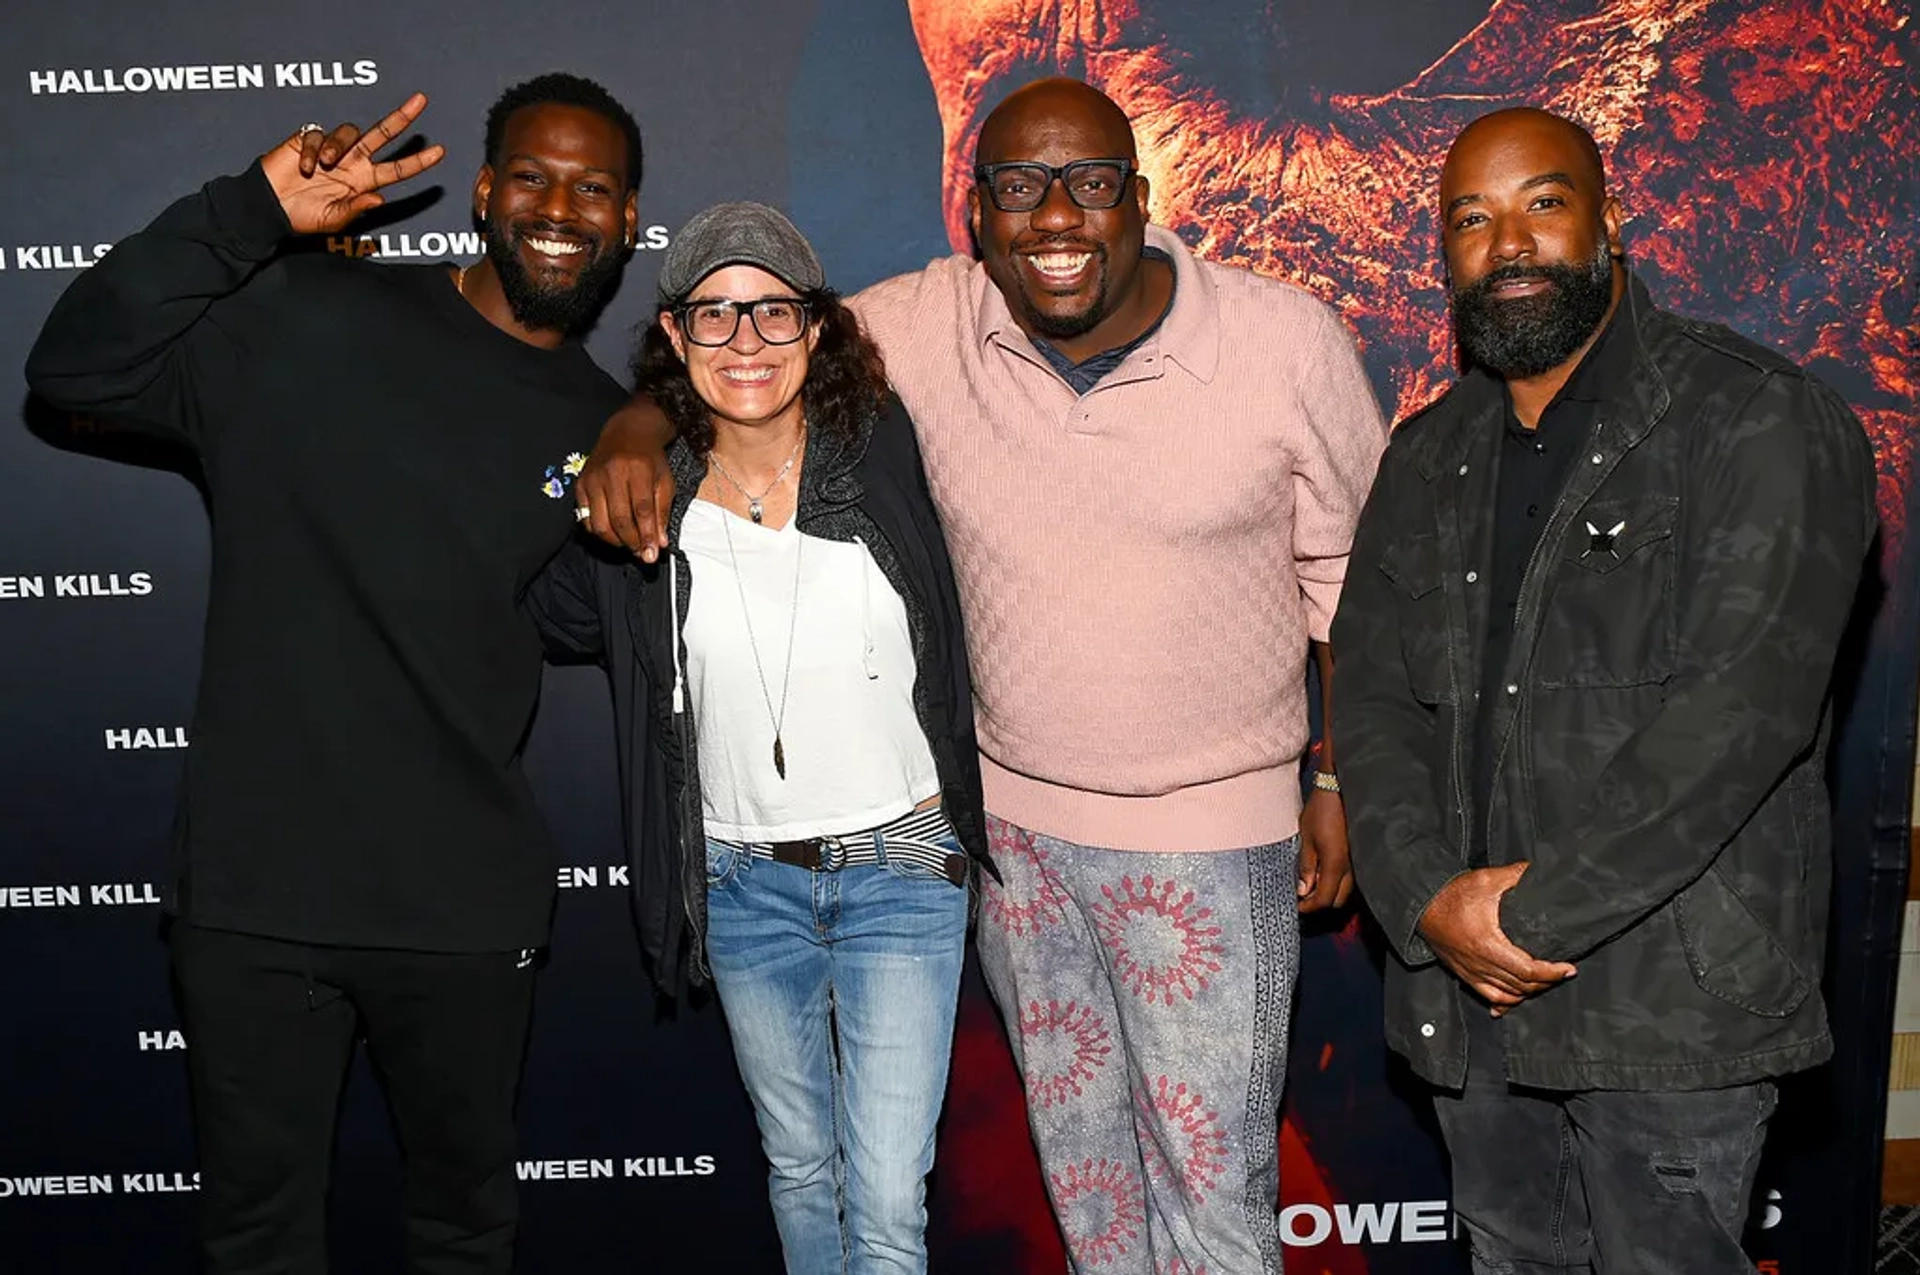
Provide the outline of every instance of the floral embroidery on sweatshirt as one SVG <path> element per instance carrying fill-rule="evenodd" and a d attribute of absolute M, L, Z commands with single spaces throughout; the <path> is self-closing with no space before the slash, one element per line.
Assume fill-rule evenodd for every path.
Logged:
<path fill-rule="evenodd" d="M 561 465 L 546 466 L 541 487 L 543 494 L 550 498 L 559 499 L 566 495 L 574 478 L 583 468 L 587 458 L 582 452 L 569 453 Z"/>

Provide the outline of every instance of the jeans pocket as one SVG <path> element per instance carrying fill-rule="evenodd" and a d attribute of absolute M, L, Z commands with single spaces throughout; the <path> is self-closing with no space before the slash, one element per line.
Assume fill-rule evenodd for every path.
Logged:
<path fill-rule="evenodd" d="M 739 874 L 750 856 L 745 850 L 709 839 L 706 844 L 706 876 L 708 889 L 720 888 L 730 884 Z"/>

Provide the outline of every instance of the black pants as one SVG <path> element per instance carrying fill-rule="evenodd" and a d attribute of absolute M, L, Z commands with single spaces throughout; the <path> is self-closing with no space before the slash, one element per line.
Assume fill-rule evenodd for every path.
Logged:
<path fill-rule="evenodd" d="M 338 1104 L 357 1036 L 363 1033 L 398 1129 L 405 1166 L 407 1269 L 413 1275 L 503 1275 L 510 1271 L 517 1218 L 514 1106 L 530 1016 L 534 975 L 531 953 L 451 954 L 313 946 L 176 924 L 170 933 L 174 976 L 186 1036 L 201 1176 L 200 1237 L 206 1275 L 326 1275 L 325 1202 Z"/>
<path fill-rule="evenodd" d="M 1767 1124 L 1777 1098 L 1771 1082 L 1696 1092 L 1550 1091 L 1509 1086 L 1500 1034 L 1483 1007 L 1470 1013 L 1468 1070 L 1464 1092 L 1438 1091 L 1435 1106 L 1452 1162 L 1455 1210 L 1471 1239 L 1473 1275 L 1541 1275 L 1591 1271 L 1601 1275 L 1752 1275 L 1754 1265 L 1739 1246 Z"/>

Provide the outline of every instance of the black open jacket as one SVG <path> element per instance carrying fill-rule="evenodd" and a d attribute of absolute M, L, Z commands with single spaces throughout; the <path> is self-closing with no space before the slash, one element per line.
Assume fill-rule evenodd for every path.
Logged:
<path fill-rule="evenodd" d="M 677 672 L 685 667 L 683 627 L 694 580 L 677 538 L 686 512 L 705 475 L 705 460 L 677 441 L 668 451 L 677 490 L 669 517 L 669 551 L 652 566 L 579 539 L 563 550 L 529 591 L 526 602 L 554 659 L 598 661 L 607 669 L 613 696 L 623 815 L 641 943 L 661 990 L 669 994 L 705 982 L 705 843 L 694 717 Z M 809 536 L 863 543 L 906 606 L 915 659 L 914 704 L 937 767 L 944 809 L 969 855 L 989 870 L 966 644 L 953 574 L 910 419 L 897 399 L 890 398 L 884 413 L 864 421 L 855 439 L 812 438 L 800 481 L 797 524 Z"/>
<path fill-rule="evenodd" d="M 1475 796 L 1467 778 L 1477 714 L 1491 713 L 1494 783 L 1485 819 L 1491 864 L 1530 864 L 1499 910 L 1505 934 L 1536 958 L 1576 962 L 1579 976 L 1522 1003 L 1500 1020 L 1513 1082 L 1556 1089 L 1690 1090 L 1737 1084 L 1817 1064 L 1831 1051 L 1819 991 L 1832 865 L 1824 763 L 1830 728 L 1829 684 L 1875 525 L 1873 452 L 1861 425 L 1837 394 L 1786 360 L 1723 328 L 1660 312 L 1634 279 L 1613 322 L 1629 324 L 1630 369 L 1611 385 L 1524 576 L 1510 651 L 1492 704 L 1478 704 L 1504 397 L 1499 382 L 1477 370 L 1395 433 L 1358 528 L 1333 635 L 1339 658 L 1333 704 L 1354 866 L 1363 894 L 1393 947 L 1386 994 L 1387 1040 L 1430 1082 L 1457 1088 L 1466 1070 L 1466 1014 L 1488 1012 L 1437 960 L 1417 926 L 1430 901 L 1468 862 Z"/>

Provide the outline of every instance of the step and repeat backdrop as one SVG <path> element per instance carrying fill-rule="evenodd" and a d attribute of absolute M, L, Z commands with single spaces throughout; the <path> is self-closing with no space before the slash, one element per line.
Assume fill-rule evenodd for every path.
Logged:
<path fill-rule="evenodd" d="M 712 201 L 750 196 L 788 209 L 846 291 L 966 246 L 963 184 L 978 123 L 1006 91 L 1040 74 L 1078 74 L 1106 88 L 1136 119 L 1156 217 L 1206 254 L 1298 282 L 1336 305 L 1359 334 L 1382 403 L 1402 416 L 1446 385 L 1452 353 L 1431 203 L 1444 146 L 1466 120 L 1503 103 L 1547 104 L 1589 122 L 1608 157 L 1634 263 L 1669 308 L 1723 321 L 1806 362 L 1848 397 L 1874 433 L 1885 531 L 1847 665 L 1835 780 L 1839 858 L 1830 985 L 1840 1056 L 1790 1087 L 1755 1210 L 1751 1249 L 1761 1270 L 1803 1275 L 1868 1269 L 1912 764 L 1917 580 L 1908 530 L 1915 431 L 1920 40 L 1913 5 L 1859 0 L 1479 0 L 746 0 L 723 6 L 619 2 L 201 0 L 157 10 L 125 0 L 69 0 L 9 12 L 0 83 L 11 183 L 0 205 L 0 364 L 12 377 L 14 426 L 0 437 L 0 963 L 0 1272 L 190 1272 L 195 1175 L 183 1062 L 156 903 L 190 726 L 207 571 L 206 513 L 189 461 L 29 402 L 18 371 L 43 316 L 64 286 L 177 196 L 249 159 L 306 120 L 369 122 L 418 89 L 433 101 L 418 131 L 449 148 L 448 161 L 328 250 L 380 262 L 475 257 L 467 199 L 487 106 L 504 86 L 552 68 L 595 77 L 631 106 L 647 135 L 641 245 L 590 346 L 604 367 L 623 370 L 672 229 Z M 604 680 L 593 670 L 552 671 L 528 756 L 560 848 L 558 915 L 522 1093 L 523 1270 L 532 1275 L 778 1269 L 756 1138 L 715 1007 L 655 1003 L 631 940 Z M 1351 914 L 1316 926 L 1306 946 L 1282 1146 L 1289 1269 L 1320 1274 L 1464 1271 L 1429 1110 L 1380 1044 L 1379 947 Z M 1063 1269 L 1000 1025 L 977 981 L 969 981 L 932 1200 L 936 1271 L 1035 1274 Z M 398 1162 L 378 1089 L 362 1067 L 344 1094 L 333 1204 L 335 1270 L 399 1270 Z M 313 389 L 350 401 L 354 370 L 314 350 Z"/>

